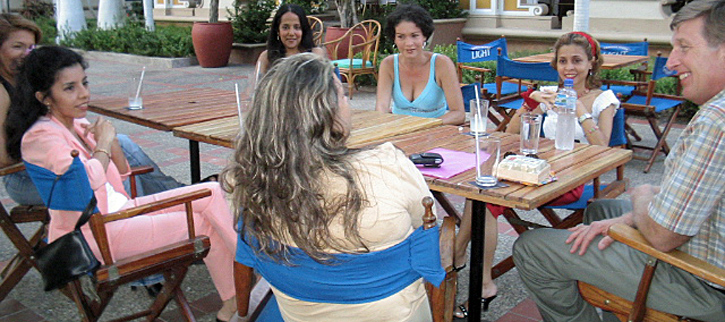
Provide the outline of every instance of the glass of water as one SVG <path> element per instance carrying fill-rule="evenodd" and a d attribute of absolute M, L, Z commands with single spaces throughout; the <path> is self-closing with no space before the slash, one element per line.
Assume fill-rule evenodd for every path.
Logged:
<path fill-rule="evenodd" d="M 496 170 L 500 159 L 500 150 L 501 142 L 500 138 L 492 136 L 478 136 L 473 139 L 476 140 L 476 161 L 477 165 L 476 178 L 476 183 L 481 186 L 488 187 L 495 186 L 498 182 L 496 174 Z"/>
<path fill-rule="evenodd" d="M 541 123 L 542 115 L 531 113 L 525 113 L 521 115 L 520 138 L 520 150 L 522 155 L 536 154 L 538 150 L 539 138 L 540 137 Z"/>

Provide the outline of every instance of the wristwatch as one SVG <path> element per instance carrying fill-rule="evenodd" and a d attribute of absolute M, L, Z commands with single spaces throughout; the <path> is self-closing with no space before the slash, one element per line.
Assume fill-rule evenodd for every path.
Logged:
<path fill-rule="evenodd" d="M 581 125 L 584 121 L 588 119 L 592 119 L 592 115 L 589 113 L 583 113 L 578 119 L 579 124 Z"/>

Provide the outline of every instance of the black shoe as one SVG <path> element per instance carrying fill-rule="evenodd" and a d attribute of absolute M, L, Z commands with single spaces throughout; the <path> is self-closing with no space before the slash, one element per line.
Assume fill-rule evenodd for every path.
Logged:
<path fill-rule="evenodd" d="M 454 264 L 452 270 L 456 272 L 458 272 L 466 268 L 467 266 L 467 264 L 463 264 L 462 266 L 458 267 L 457 268 Z"/>
<path fill-rule="evenodd" d="M 155 284 L 147 286 L 145 286 L 147 292 L 152 298 L 156 298 L 161 291 L 163 287 L 163 284 L 161 283 L 155 283 Z"/>
<path fill-rule="evenodd" d="M 456 315 L 457 312 L 454 311 L 454 317 L 453 315 L 454 320 L 463 320 L 467 319 L 468 315 L 468 311 L 464 304 L 462 304 L 457 307 L 460 310 L 461 316 Z"/>
<path fill-rule="evenodd" d="M 486 298 L 482 298 L 483 310 L 483 312 L 487 312 L 489 307 L 489 305 L 497 296 L 498 295 L 493 295 L 493 296 Z"/>

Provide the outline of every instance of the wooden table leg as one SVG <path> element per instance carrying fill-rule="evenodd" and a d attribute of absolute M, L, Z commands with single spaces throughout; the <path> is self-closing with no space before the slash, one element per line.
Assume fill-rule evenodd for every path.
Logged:
<path fill-rule="evenodd" d="M 483 258 L 485 238 L 485 223 L 486 219 L 485 212 L 486 206 L 485 202 L 477 201 L 472 201 L 472 212 L 471 253 L 470 266 L 468 309 L 469 313 L 468 322 L 480 321 L 481 311 L 482 277 L 483 273 Z"/>
<path fill-rule="evenodd" d="M 192 184 L 197 183 L 201 180 L 200 167 L 200 160 L 199 141 L 189 140 L 190 162 L 191 180 Z"/>

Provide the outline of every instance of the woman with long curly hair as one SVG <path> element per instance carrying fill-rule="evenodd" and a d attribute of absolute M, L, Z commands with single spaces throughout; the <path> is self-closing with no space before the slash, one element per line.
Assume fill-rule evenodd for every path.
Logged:
<path fill-rule="evenodd" d="M 347 148 L 351 114 L 344 90 L 329 61 L 314 54 L 305 53 L 283 59 L 269 70 L 258 86 L 250 111 L 244 122 L 248 129 L 237 141 L 232 160 L 221 176 L 223 189 L 231 193 L 231 202 L 236 210 L 235 219 L 241 221 L 236 259 L 248 266 L 267 260 L 261 270 L 256 267 L 272 286 L 284 321 L 424 321 L 432 319 L 423 283 L 420 275 L 390 290 L 385 290 L 376 300 L 363 302 L 339 300 L 335 305 L 290 295 L 282 278 L 292 278 L 291 284 L 305 278 L 301 275 L 265 274 L 265 268 L 273 269 L 305 265 L 295 260 L 302 255 L 311 262 L 331 267 L 345 263 L 348 255 L 370 254 L 391 249 L 400 244 L 422 224 L 423 207 L 420 199 L 431 194 L 421 174 L 402 152 L 389 143 L 361 150 Z M 373 269 L 377 274 L 404 259 L 407 266 L 399 278 L 411 271 L 407 257 Z M 345 280 L 327 284 L 321 290 L 329 291 Z M 352 279 L 372 270 L 360 268 Z M 357 289 L 359 294 L 370 295 L 366 290 Z M 307 294 L 316 292 L 306 289 Z"/>

